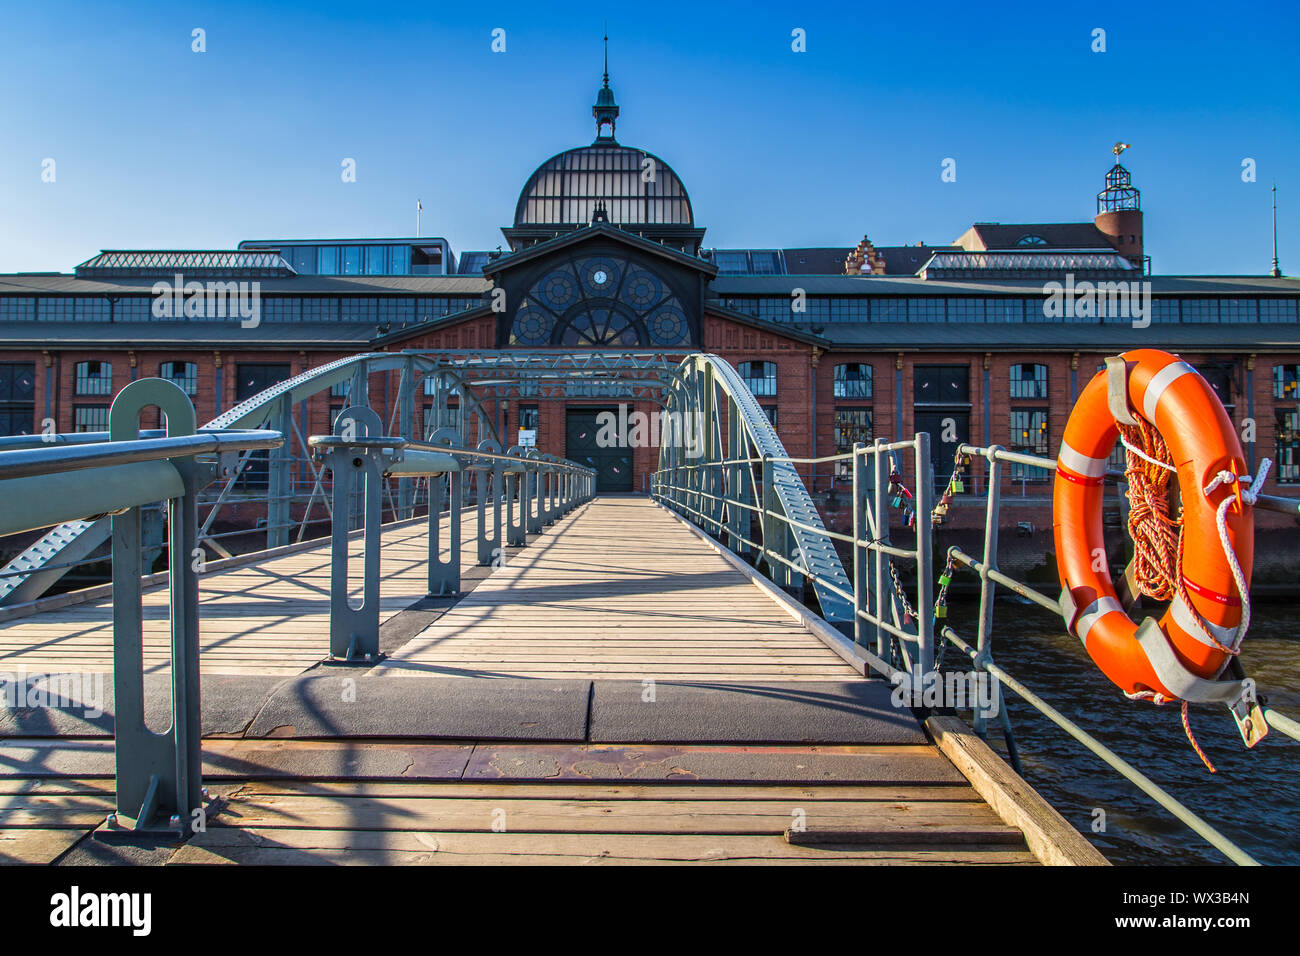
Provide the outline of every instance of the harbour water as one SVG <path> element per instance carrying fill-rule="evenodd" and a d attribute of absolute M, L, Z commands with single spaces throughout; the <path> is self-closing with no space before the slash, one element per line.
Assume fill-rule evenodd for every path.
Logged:
<path fill-rule="evenodd" d="M 1094 667 L 1078 640 L 1068 635 L 1059 619 L 1018 599 L 999 599 L 994 618 L 994 659 L 1007 671 L 1139 769 L 1263 864 L 1300 864 L 1300 744 L 1275 730 L 1253 750 L 1246 750 L 1226 708 L 1200 705 L 1191 707 L 1191 727 L 1218 770 L 1211 775 L 1184 736 L 1179 707 L 1130 702 Z M 1009 710 L 1025 778 L 1115 864 L 1226 864 L 1224 857 L 1025 702 L 1008 693 Z M 1292 716 L 1300 715 L 1300 608 L 1290 601 L 1259 601 L 1242 656 L 1243 665 L 1273 707 Z M 978 610 L 974 601 L 952 603 L 948 620 L 960 634 L 973 638 Z M 1000 733 L 990 731 L 990 744 L 1004 754 Z"/>

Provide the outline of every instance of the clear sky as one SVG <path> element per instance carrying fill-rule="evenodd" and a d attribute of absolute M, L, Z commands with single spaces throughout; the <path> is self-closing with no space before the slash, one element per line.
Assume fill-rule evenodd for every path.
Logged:
<path fill-rule="evenodd" d="M 622 109 L 617 138 L 660 155 L 682 175 L 710 247 L 853 246 L 865 233 L 879 245 L 950 242 L 974 221 L 1088 221 L 1116 140 L 1133 144 L 1124 158 L 1142 192 L 1147 249 L 1159 273 L 1261 274 L 1271 266 L 1270 184 L 1278 181 L 1283 271 L 1300 272 L 1300 3 L 821 3 L 566 3 L 547 10 L 537 3 L 64 3 L 7 3 L 0 33 L 0 271 L 69 270 L 102 248 L 230 248 L 243 238 L 407 236 L 414 232 L 416 198 L 424 201 L 423 234 L 446 236 L 457 251 L 497 247 L 527 176 L 550 155 L 594 138 L 590 109 L 601 77 L 601 30 L 608 19 L 612 84 Z M 940 182 L 945 158 L 956 159 L 957 182 Z M 191 52 L 195 27 L 206 30 L 206 53 Z M 342 182 L 341 163 L 356 161 L 356 183 Z M 791 50 L 794 29 L 806 31 L 806 53 Z M 1245 158 L 1255 160 L 1257 182 L 1241 181 Z M 1091 51 L 1095 28 L 1106 30 L 1104 54 Z M 505 30 L 505 53 L 490 49 L 496 28 Z M 54 159 L 54 183 L 41 181 L 46 159 Z"/>

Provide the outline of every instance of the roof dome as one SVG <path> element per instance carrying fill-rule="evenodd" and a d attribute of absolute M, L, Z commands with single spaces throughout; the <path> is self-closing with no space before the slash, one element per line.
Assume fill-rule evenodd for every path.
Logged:
<path fill-rule="evenodd" d="M 553 225 L 583 226 L 593 222 L 600 204 L 610 223 L 617 225 L 693 225 L 693 216 L 688 194 L 680 179 L 668 164 L 646 151 L 620 145 L 610 140 L 598 141 L 592 145 L 565 151 L 549 159 L 532 174 L 520 194 L 514 221 L 514 226 Z"/>

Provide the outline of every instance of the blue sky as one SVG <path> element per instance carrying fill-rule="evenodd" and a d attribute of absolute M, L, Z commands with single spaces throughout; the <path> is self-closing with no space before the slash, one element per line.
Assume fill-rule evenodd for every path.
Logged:
<path fill-rule="evenodd" d="M 246 3 L 11 4 L 0 47 L 0 271 L 68 270 L 102 248 L 229 248 L 242 238 L 406 236 L 413 232 L 415 199 L 424 203 L 423 233 L 446 236 L 457 250 L 496 247 L 527 175 L 547 157 L 594 137 L 590 108 L 600 79 L 602 26 L 608 18 L 612 83 L 622 109 L 618 139 L 661 155 L 683 177 L 710 246 L 854 245 L 866 233 L 879 245 L 951 241 L 972 222 L 1089 220 L 1116 139 L 1134 145 L 1124 157 L 1143 193 L 1147 250 L 1158 273 L 1260 274 L 1271 265 L 1270 183 L 1278 180 L 1282 268 L 1300 273 L 1300 7 L 1294 3 L 880 4 L 659 3 L 648 4 L 496 4 Z M 206 29 L 207 53 L 190 51 L 194 27 Z M 940 182 L 941 162 L 957 160 L 957 182 Z M 357 182 L 341 182 L 342 159 L 356 159 Z M 1090 51 L 1094 28 L 1106 29 L 1106 53 Z M 506 52 L 491 52 L 493 28 L 506 30 Z M 794 28 L 806 30 L 807 52 L 790 50 Z M 1257 163 L 1257 182 L 1241 182 L 1242 160 Z M 46 158 L 55 159 L 55 183 L 40 180 Z"/>

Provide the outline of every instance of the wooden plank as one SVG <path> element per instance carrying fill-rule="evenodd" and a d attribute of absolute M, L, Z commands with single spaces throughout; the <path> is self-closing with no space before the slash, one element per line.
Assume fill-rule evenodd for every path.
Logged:
<path fill-rule="evenodd" d="M 443 798 L 478 799 L 482 800 L 536 798 L 567 800 L 591 799 L 606 800 L 683 800 L 848 801 L 911 801 L 982 802 L 973 789 L 964 785 L 898 786 L 825 785 L 813 786 L 650 783 L 619 785 L 556 783 L 506 783 L 370 781 L 267 781 L 249 781 L 225 790 L 230 797 L 245 798 L 270 795 Z"/>
<path fill-rule="evenodd" d="M 74 845 L 89 832 L 89 827 L 64 829 L 22 829 L 0 828 L 0 864 L 6 865 L 19 864 L 50 864 Z"/>
<path fill-rule="evenodd" d="M 1030 849 L 1041 862 L 1051 865 L 1109 865 L 1104 856 L 1095 848 L 958 718 L 934 716 L 924 724 L 943 752 L 970 781 L 973 787 L 1004 822 L 1021 830 Z"/>
<path fill-rule="evenodd" d="M 250 828 L 244 831 L 213 827 L 176 851 L 169 862 L 174 864 L 459 865 L 809 865 L 1033 865 L 1033 855 L 1009 846 L 920 847 L 794 846 L 775 836 L 714 835 L 469 833 Z"/>
<path fill-rule="evenodd" d="M 870 825 L 880 832 L 908 833 L 925 842 L 974 830 L 1020 840 L 1019 831 L 1005 825 L 983 804 L 958 801 L 896 801 L 888 802 L 820 801 L 805 807 L 801 801 L 559 800 L 539 798 L 487 800 L 276 795 L 239 795 L 210 820 L 210 826 L 307 827 L 326 829 L 490 831 L 499 826 L 518 832 L 580 832 L 782 834 L 797 817 L 827 828 Z"/>

